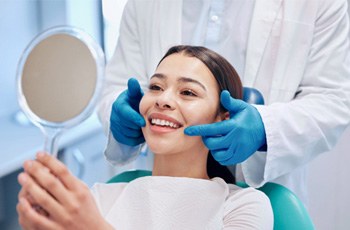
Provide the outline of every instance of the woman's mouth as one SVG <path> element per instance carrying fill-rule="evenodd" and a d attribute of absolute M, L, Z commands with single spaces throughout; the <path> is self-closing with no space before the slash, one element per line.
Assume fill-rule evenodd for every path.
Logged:
<path fill-rule="evenodd" d="M 172 122 L 166 120 L 156 119 L 151 119 L 150 123 L 153 125 L 161 126 L 166 127 L 170 127 L 176 129 L 179 127 L 178 125 Z"/>
<path fill-rule="evenodd" d="M 182 127 L 183 126 L 180 122 L 173 118 L 164 114 L 156 113 L 154 113 L 150 115 L 148 120 L 151 125 L 151 129 L 155 131 L 168 131 L 177 129 Z"/>

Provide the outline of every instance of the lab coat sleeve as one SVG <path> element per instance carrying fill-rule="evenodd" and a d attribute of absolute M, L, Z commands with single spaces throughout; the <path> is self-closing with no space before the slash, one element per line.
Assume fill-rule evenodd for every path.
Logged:
<path fill-rule="evenodd" d="M 147 77 L 140 44 L 140 39 L 138 35 L 135 8 L 135 1 L 128 1 L 125 7 L 122 18 L 120 28 L 120 33 L 115 53 L 107 65 L 106 70 L 106 80 L 98 110 L 99 119 L 103 125 L 105 133 L 108 135 L 108 143 L 106 147 L 105 155 L 108 160 L 112 156 L 111 162 L 115 164 L 124 164 L 130 161 L 137 156 L 141 146 L 132 147 L 123 145 L 115 141 L 110 131 L 110 120 L 111 108 L 113 103 L 121 92 L 123 92 L 127 87 L 127 80 L 132 77 L 137 79 L 140 83 L 141 87 L 144 88 L 147 84 Z"/>
<path fill-rule="evenodd" d="M 338 138 L 349 124 L 350 114 L 350 85 L 349 30 L 349 21 L 347 11 L 347 2 L 343 0 L 326 0 L 317 2 L 319 5 L 316 18 L 313 39 L 303 77 L 293 100 L 286 103 L 275 103 L 265 106 L 256 106 L 262 118 L 265 128 L 268 148 L 266 152 L 258 152 L 241 164 L 245 180 L 252 187 L 261 187 L 265 182 L 272 181 L 295 170 L 320 154 L 329 150 L 335 145 Z"/>

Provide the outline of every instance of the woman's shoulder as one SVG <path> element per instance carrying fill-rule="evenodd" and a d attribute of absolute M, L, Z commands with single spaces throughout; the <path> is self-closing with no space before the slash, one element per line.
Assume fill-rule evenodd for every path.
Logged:
<path fill-rule="evenodd" d="M 216 177 L 211 179 L 211 180 L 216 182 L 222 185 L 222 186 L 226 186 L 228 190 L 228 193 L 226 201 L 228 204 L 232 202 L 237 203 L 237 200 L 241 202 L 248 201 L 253 201 L 265 203 L 270 204 L 269 198 L 262 192 L 254 188 L 249 187 L 247 188 L 243 188 L 237 185 L 233 184 L 229 184 L 227 183 L 222 179 L 218 177 Z"/>
<path fill-rule="evenodd" d="M 231 228 L 252 229 L 273 229 L 273 214 L 271 204 L 269 198 L 262 192 L 256 189 L 250 187 L 246 188 L 242 188 L 236 185 L 228 184 L 229 189 L 229 193 L 225 202 L 224 209 L 224 223 L 225 227 Z"/>
<path fill-rule="evenodd" d="M 262 192 L 261 191 L 251 187 L 243 188 L 239 186 L 234 184 L 230 184 L 226 183 L 223 179 L 217 177 L 210 180 L 215 181 L 223 186 L 226 186 L 228 191 L 226 199 L 225 204 L 226 207 L 231 208 L 239 204 L 249 203 L 253 203 L 263 205 L 261 206 L 271 207 L 270 201 L 266 194 Z"/>
<path fill-rule="evenodd" d="M 264 203 L 270 206 L 270 202 L 268 197 L 262 192 L 256 189 L 251 187 L 245 188 L 240 187 L 234 184 L 228 184 L 229 192 L 228 196 L 226 201 L 229 203 L 234 201 L 236 204 L 238 200 L 242 202 L 248 201 L 246 202 L 252 202 L 252 201 L 260 203 Z"/>

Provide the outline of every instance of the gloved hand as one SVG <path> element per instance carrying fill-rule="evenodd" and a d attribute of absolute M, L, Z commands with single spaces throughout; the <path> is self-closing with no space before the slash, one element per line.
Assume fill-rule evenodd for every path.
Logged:
<path fill-rule="evenodd" d="M 140 101 L 143 96 L 143 93 L 139 83 L 136 79 L 132 78 L 128 80 L 128 89 L 121 93 L 113 104 L 110 119 L 110 128 L 114 138 L 119 142 L 126 145 L 132 146 L 136 146 L 146 141 L 145 140 L 142 133 L 141 128 L 145 126 L 145 122 L 144 118 L 140 115 L 139 110 L 139 105 Z"/>
<path fill-rule="evenodd" d="M 235 99 L 231 97 L 228 91 L 224 90 L 221 94 L 221 103 L 229 112 L 231 119 L 211 124 L 199 125 L 189 127 L 185 129 L 185 134 L 191 136 L 202 136 L 203 142 L 211 152 L 211 153 L 216 161 L 223 165 L 230 165 L 242 162 L 252 155 L 253 153 L 266 144 L 266 138 L 265 129 L 259 113 L 255 107 L 241 100 Z"/>

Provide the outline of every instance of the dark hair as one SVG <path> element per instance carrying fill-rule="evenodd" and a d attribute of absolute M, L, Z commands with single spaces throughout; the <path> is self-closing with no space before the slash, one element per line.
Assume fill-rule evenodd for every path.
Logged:
<path fill-rule="evenodd" d="M 228 90 L 233 98 L 242 99 L 243 95 L 243 89 L 241 81 L 239 76 L 234 68 L 225 58 L 213 51 L 204 47 L 200 46 L 194 46 L 180 45 L 171 47 L 160 61 L 158 65 L 167 57 L 170 55 L 178 53 L 187 56 L 196 58 L 200 60 L 208 68 L 215 78 L 219 86 L 219 95 L 222 90 Z M 220 165 L 213 157 L 209 151 L 207 162 L 207 173 L 210 178 L 216 177 L 220 177 L 228 183 L 235 183 L 235 178 L 226 166 Z M 220 111 L 228 111 L 223 107 L 220 102 Z"/>

